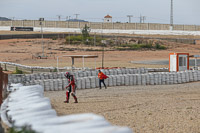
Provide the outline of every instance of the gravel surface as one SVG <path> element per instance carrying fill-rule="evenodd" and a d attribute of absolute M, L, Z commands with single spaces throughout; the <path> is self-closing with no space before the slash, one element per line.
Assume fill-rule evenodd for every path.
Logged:
<path fill-rule="evenodd" d="M 50 98 L 52 103 L 53 108 L 57 111 L 58 115 L 64 115 L 82 113 L 87 113 L 91 112 L 97 114 L 102 115 L 110 122 L 115 125 L 122 126 L 127 126 L 133 129 L 134 132 L 139 133 L 156 133 L 160 132 L 167 133 L 165 132 L 174 133 L 182 132 L 187 133 L 195 133 L 200 132 L 200 91 L 200 82 L 196 82 L 194 83 L 181 84 L 173 85 L 167 85 L 145 86 L 130 86 L 108 87 L 108 89 L 97 89 L 77 90 L 77 95 L 79 102 L 78 104 L 73 103 L 74 101 L 73 97 L 70 97 L 70 103 L 62 103 L 65 99 L 65 91 L 57 91 L 45 92 L 45 96 Z"/>

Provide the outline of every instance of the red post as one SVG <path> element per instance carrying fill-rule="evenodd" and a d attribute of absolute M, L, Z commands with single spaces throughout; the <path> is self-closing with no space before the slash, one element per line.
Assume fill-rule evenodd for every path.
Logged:
<path fill-rule="evenodd" d="M 0 106 L 2 103 L 2 98 L 3 84 L 3 72 L 1 66 L 0 69 Z"/>

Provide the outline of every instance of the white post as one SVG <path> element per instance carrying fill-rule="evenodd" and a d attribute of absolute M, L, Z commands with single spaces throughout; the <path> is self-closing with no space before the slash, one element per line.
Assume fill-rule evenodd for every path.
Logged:
<path fill-rule="evenodd" d="M 95 70 L 96 68 L 96 57 L 95 59 Z"/>
<path fill-rule="evenodd" d="M 84 68 L 84 56 L 82 57 L 83 63 L 83 70 Z"/>
<path fill-rule="evenodd" d="M 195 59 L 195 70 L 197 70 L 197 56 Z"/>
<path fill-rule="evenodd" d="M 59 60 L 59 58 L 58 60 L 59 56 L 57 56 L 57 71 L 59 72 L 58 64 Z"/>

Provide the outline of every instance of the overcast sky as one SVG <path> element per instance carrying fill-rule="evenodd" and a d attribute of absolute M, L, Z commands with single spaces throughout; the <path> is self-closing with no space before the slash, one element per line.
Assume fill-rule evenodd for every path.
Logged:
<path fill-rule="evenodd" d="M 5 17 L 17 19 L 26 19 L 37 20 L 41 17 L 43 17 L 47 20 L 58 20 L 58 15 L 61 15 L 61 19 L 65 21 L 67 16 L 71 16 L 71 18 L 75 18 L 75 14 L 80 14 L 77 18 L 82 19 L 89 21 L 102 22 L 104 17 L 108 14 L 112 16 L 115 23 L 116 21 L 123 22 L 128 22 L 128 18 L 127 15 L 133 15 L 132 22 L 140 22 L 139 15 L 146 16 L 145 23 L 161 23 L 170 24 L 170 6 L 171 0 L 0 0 L 0 17 Z M 200 25 L 200 0 L 174 0 L 174 24 L 193 24 Z"/>

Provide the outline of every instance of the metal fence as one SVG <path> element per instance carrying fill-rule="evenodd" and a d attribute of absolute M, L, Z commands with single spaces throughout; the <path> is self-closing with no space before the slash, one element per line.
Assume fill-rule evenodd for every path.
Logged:
<path fill-rule="evenodd" d="M 5 96 L 6 92 L 6 91 L 8 83 L 8 74 L 4 73 L 2 68 L 0 66 L 0 106 L 2 104 L 3 100 L 4 99 L 6 95 Z"/>

